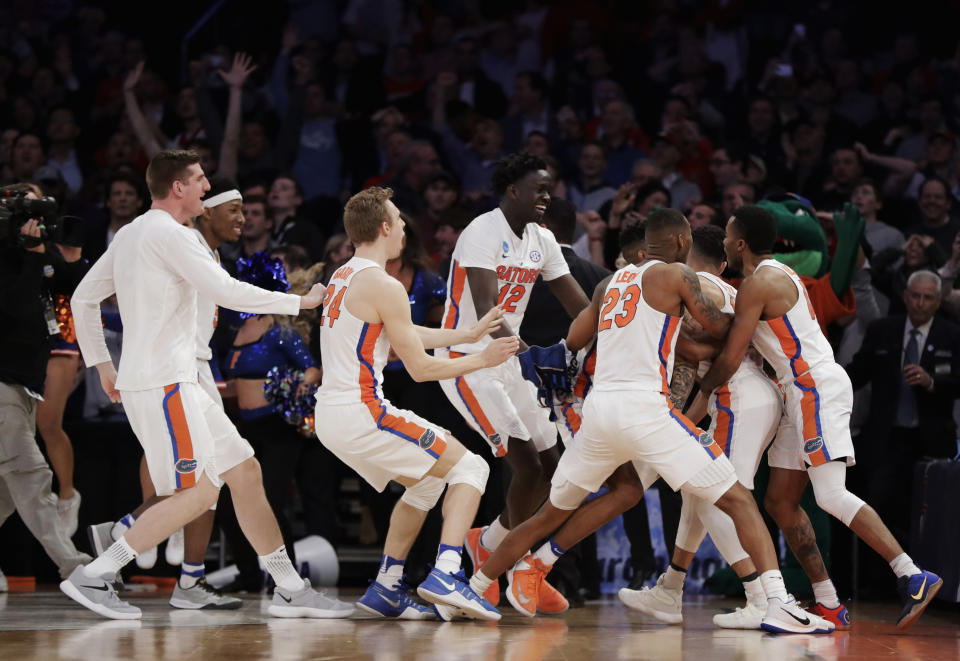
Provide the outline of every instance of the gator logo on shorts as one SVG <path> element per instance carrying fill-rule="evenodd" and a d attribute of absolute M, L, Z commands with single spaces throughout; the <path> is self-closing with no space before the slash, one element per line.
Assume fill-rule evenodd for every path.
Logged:
<path fill-rule="evenodd" d="M 488 436 L 488 440 L 495 446 L 501 446 L 501 439 L 500 434 L 496 433 Z"/>
<path fill-rule="evenodd" d="M 426 429 L 419 439 L 419 446 L 424 449 L 430 448 L 434 443 L 436 439 L 436 435 L 434 431 Z"/>
<path fill-rule="evenodd" d="M 815 452 L 823 447 L 823 441 L 822 437 L 817 437 L 806 441 L 804 445 L 804 452 L 809 454 Z"/>
<path fill-rule="evenodd" d="M 707 432 L 703 432 L 698 439 L 699 443 L 704 447 L 708 447 L 714 443 L 714 440 L 711 435 Z"/>
<path fill-rule="evenodd" d="M 178 461 L 175 466 L 176 471 L 181 474 L 190 473 L 195 471 L 198 463 L 196 459 L 189 458 L 185 458 Z"/>

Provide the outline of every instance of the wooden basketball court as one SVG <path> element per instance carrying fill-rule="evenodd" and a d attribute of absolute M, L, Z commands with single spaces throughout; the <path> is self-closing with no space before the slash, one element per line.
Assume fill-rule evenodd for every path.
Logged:
<path fill-rule="evenodd" d="M 187 661 L 195 659 L 369 659 L 377 661 L 415 660 L 522 660 L 657 659 L 685 661 L 765 659 L 773 661 L 863 659 L 954 660 L 960 658 L 960 618 L 955 611 L 929 610 L 906 635 L 893 626 L 898 609 L 895 604 L 864 603 L 850 608 L 855 621 L 851 631 L 822 636 L 777 636 L 755 631 L 732 631 L 713 628 L 711 617 L 718 609 L 735 607 L 743 602 L 711 599 L 684 602 L 684 626 L 665 626 L 627 609 L 611 595 L 558 617 L 524 618 L 506 605 L 500 625 L 467 621 L 448 623 L 369 620 L 283 620 L 266 616 L 266 597 L 247 597 L 241 611 L 186 611 L 169 608 L 166 593 L 126 593 L 122 595 L 143 609 L 143 621 L 108 621 L 74 604 L 53 587 L 44 586 L 36 591 L 0 594 L 0 659 L 24 661 L 135 659 L 139 661 Z M 340 598 L 353 600 L 361 594 L 355 590 L 340 590 Z"/>

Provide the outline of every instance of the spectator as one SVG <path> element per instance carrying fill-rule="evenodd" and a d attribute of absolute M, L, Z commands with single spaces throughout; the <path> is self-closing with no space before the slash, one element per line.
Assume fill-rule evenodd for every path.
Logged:
<path fill-rule="evenodd" d="M 455 100 L 468 105 L 483 117 L 502 118 L 506 111 L 507 103 L 503 89 L 480 69 L 477 41 L 470 37 L 462 37 L 456 44 L 456 70 L 453 83 L 447 101 Z"/>
<path fill-rule="evenodd" d="M 546 137 L 548 144 L 557 141 L 559 130 L 557 126 L 555 116 L 550 112 L 548 102 L 549 87 L 542 75 L 536 71 L 528 71 L 517 74 L 512 103 L 512 112 L 502 122 L 505 150 L 509 152 L 519 151 L 532 132 L 537 132 Z M 540 156 L 544 154 L 534 154 Z"/>
<path fill-rule="evenodd" d="M 756 195 L 752 186 L 745 183 L 733 183 L 724 188 L 721 197 L 721 217 L 725 222 L 733 215 L 733 211 L 740 206 L 754 204 L 756 200 Z"/>
<path fill-rule="evenodd" d="M 36 133 L 24 132 L 18 135 L 13 144 L 12 151 L 11 169 L 13 177 L 17 180 L 22 182 L 31 180 L 36 170 L 46 163 L 46 151 L 42 140 Z"/>
<path fill-rule="evenodd" d="M 912 489 L 891 489 L 891 485 L 909 485 L 913 483 L 913 466 L 921 457 L 950 458 L 957 453 L 957 428 L 952 415 L 954 402 L 960 395 L 960 327 L 937 316 L 941 301 L 941 282 L 937 274 L 918 270 L 909 277 L 903 299 L 907 311 L 874 321 L 868 328 L 861 348 L 847 369 L 855 389 L 871 383 L 870 415 L 860 437 L 869 443 L 869 451 L 861 453 L 870 482 L 870 500 L 899 540 L 907 541 Z"/>
<path fill-rule="evenodd" d="M 946 128 L 943 104 L 939 97 L 932 95 L 927 95 L 921 100 L 919 116 L 920 132 L 905 138 L 896 149 L 896 156 L 915 161 L 921 161 L 927 152 L 929 138 L 937 132 Z"/>
<path fill-rule="evenodd" d="M 437 259 L 438 267 L 437 272 L 447 280 L 451 265 L 451 257 L 460 234 L 473 218 L 472 214 L 466 210 L 458 207 L 454 207 L 446 211 L 439 219 L 434 237 L 437 248 Z"/>
<path fill-rule="evenodd" d="M 551 152 L 551 147 L 549 139 L 546 133 L 534 130 L 527 134 L 523 147 L 523 151 L 532 155 L 542 158 L 550 156 Z"/>
<path fill-rule="evenodd" d="M 855 186 L 850 200 L 859 210 L 865 221 L 865 237 L 874 253 L 878 253 L 887 249 L 901 247 L 906 239 L 900 231 L 888 224 L 878 219 L 878 213 L 882 208 L 882 202 L 878 196 L 875 184 L 870 179 L 860 179 Z"/>
<path fill-rule="evenodd" d="M 241 231 L 241 240 L 237 244 L 233 244 L 229 250 L 225 250 L 226 246 L 221 246 L 221 253 L 224 257 L 234 261 L 241 257 L 250 257 L 259 252 L 266 252 L 271 246 L 272 231 L 274 224 L 265 197 L 256 195 L 243 195 L 242 210 L 244 221 Z"/>
<path fill-rule="evenodd" d="M 120 169 L 108 180 L 105 204 L 107 215 L 105 220 L 94 221 L 89 224 L 85 233 L 83 249 L 83 257 L 91 263 L 95 262 L 103 253 L 118 231 L 139 215 L 146 199 L 146 185 L 141 176 L 128 169 Z"/>
<path fill-rule="evenodd" d="M 612 186 L 617 187 L 628 181 L 632 172 L 633 164 L 644 154 L 630 142 L 631 133 L 636 127 L 636 121 L 633 109 L 629 104 L 624 101 L 609 101 L 604 107 L 599 128 L 601 133 L 600 138 L 606 149 L 608 165 L 603 178 Z"/>
<path fill-rule="evenodd" d="M 303 196 L 298 180 L 289 174 L 279 174 L 271 185 L 267 202 L 273 222 L 273 245 L 293 243 L 303 246 L 307 251 L 313 261 L 321 261 L 324 237 L 316 225 L 298 215 L 299 210 L 303 202 Z"/>
<path fill-rule="evenodd" d="M 686 215 L 690 224 L 691 228 L 693 228 L 710 225 L 722 226 L 717 210 L 713 207 L 709 205 L 700 203 L 693 206 Z"/>
<path fill-rule="evenodd" d="M 841 147 L 833 151 L 831 158 L 831 174 L 814 200 L 819 211 L 837 211 L 842 209 L 844 203 L 850 200 L 858 181 L 863 178 L 863 165 L 860 155 L 857 150 L 851 147 Z"/>
<path fill-rule="evenodd" d="M 874 286 L 890 300 L 890 314 L 902 314 L 904 310 L 903 304 L 904 296 L 910 276 L 919 271 L 935 271 L 946 263 L 946 256 L 931 236 L 908 233 L 908 238 L 902 247 L 888 249 L 875 255 L 872 261 Z"/>
<path fill-rule="evenodd" d="M 440 160 L 436 150 L 430 142 L 419 140 L 409 143 L 403 153 L 399 173 L 383 184 L 394 191 L 393 200 L 399 209 L 414 217 L 421 215 L 426 209 L 426 203 L 423 197 L 423 193 L 432 175 L 440 169 Z"/>
<path fill-rule="evenodd" d="M 951 251 L 953 240 L 960 228 L 960 221 L 950 215 L 952 199 L 946 182 L 936 177 L 931 177 L 925 181 L 919 189 L 917 204 L 920 214 L 920 222 L 905 229 L 905 235 L 918 234 L 933 237 L 935 241 L 944 255 L 949 255 Z"/>
<path fill-rule="evenodd" d="M 83 174 L 75 143 L 80 131 L 75 119 L 74 112 L 66 106 L 60 106 L 51 111 L 47 126 L 47 137 L 50 146 L 47 164 L 54 167 L 59 171 L 71 193 L 78 193 L 83 186 Z"/>
<path fill-rule="evenodd" d="M 324 268 L 321 277 L 321 282 L 325 284 L 328 283 L 330 278 L 337 269 L 351 259 L 354 253 L 354 248 L 347 235 L 342 233 L 332 236 L 327 242 L 324 249 Z"/>
<path fill-rule="evenodd" d="M 657 136 L 653 141 L 651 149 L 651 156 L 662 172 L 662 184 L 669 190 L 671 199 L 671 208 L 682 209 L 689 200 L 702 200 L 702 194 L 698 185 L 687 180 L 679 169 L 681 157 L 680 149 L 667 137 Z"/>
<path fill-rule="evenodd" d="M 745 177 L 745 155 L 735 146 L 730 145 L 715 149 L 709 162 L 709 168 L 714 180 L 715 190 L 722 191 L 726 186 L 743 181 Z"/>
<path fill-rule="evenodd" d="M 460 195 L 460 185 L 458 180 L 448 172 L 440 171 L 432 175 L 424 192 L 424 198 L 426 205 L 426 212 L 412 220 L 416 224 L 417 240 L 431 256 L 435 256 L 437 252 L 437 243 L 435 239 L 435 235 L 440 220 L 445 213 L 458 204 Z"/>
<path fill-rule="evenodd" d="M 612 199 L 617 191 L 604 180 L 604 173 L 607 167 L 606 153 L 602 142 L 596 141 L 588 141 L 582 146 L 578 162 L 577 178 L 569 182 L 567 186 L 568 199 L 572 202 L 578 212 L 591 211 L 596 211 L 606 202 Z"/>

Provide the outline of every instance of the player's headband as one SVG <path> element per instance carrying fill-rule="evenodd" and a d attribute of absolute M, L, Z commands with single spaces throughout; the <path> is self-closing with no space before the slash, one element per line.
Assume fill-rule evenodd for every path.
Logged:
<path fill-rule="evenodd" d="M 239 190 L 235 189 L 225 191 L 204 200 L 202 202 L 204 208 L 212 208 L 234 200 L 242 200 L 242 196 Z"/>

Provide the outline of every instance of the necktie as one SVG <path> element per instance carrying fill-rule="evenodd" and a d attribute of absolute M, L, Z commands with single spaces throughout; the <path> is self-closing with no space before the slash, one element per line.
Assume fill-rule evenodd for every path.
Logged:
<path fill-rule="evenodd" d="M 908 385 L 901 372 L 900 381 L 900 392 L 897 416 L 897 425 L 903 427 L 911 427 L 917 424 L 917 413 L 915 393 L 912 386 Z M 917 329 L 911 329 L 909 339 L 905 347 L 903 365 L 918 364 L 919 360 L 918 339 L 919 332 Z"/>

